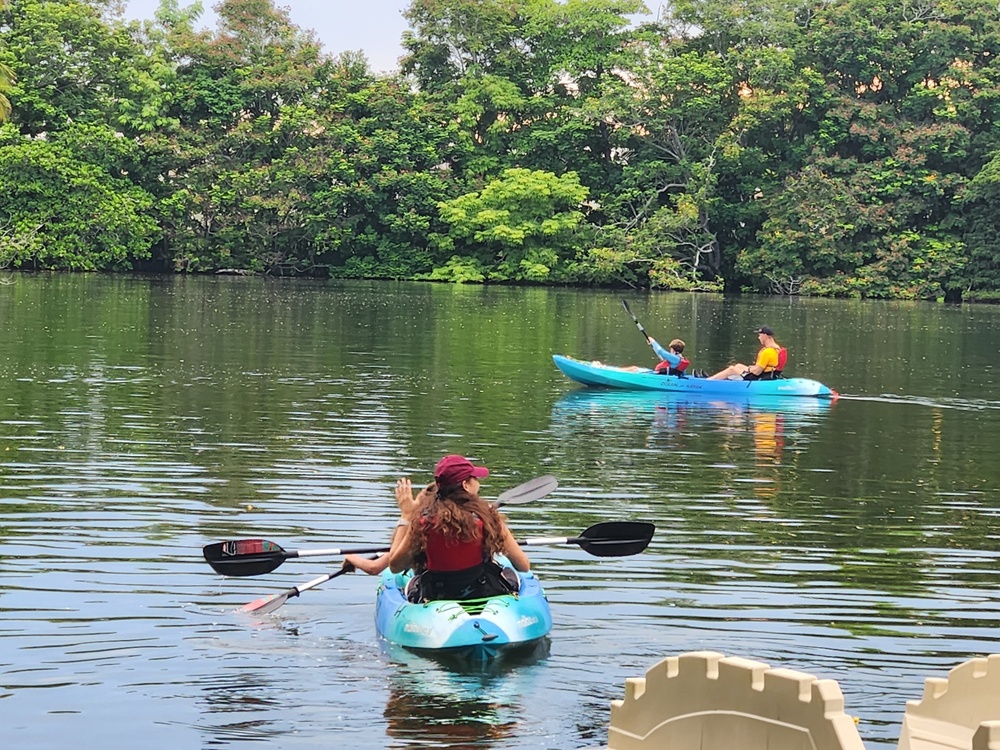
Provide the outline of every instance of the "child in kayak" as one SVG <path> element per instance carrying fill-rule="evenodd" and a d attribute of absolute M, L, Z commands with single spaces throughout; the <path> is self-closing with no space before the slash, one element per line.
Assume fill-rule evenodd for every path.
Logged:
<path fill-rule="evenodd" d="M 691 362 L 683 356 L 685 342 L 678 338 L 673 339 L 666 349 L 653 338 L 649 337 L 647 341 L 661 361 L 653 370 L 661 375 L 685 376 Z M 619 368 L 631 372 L 647 372 L 649 368 L 634 365 Z M 706 373 L 692 370 L 692 374 L 696 377 L 707 377 Z M 604 364 L 595 360 L 592 364 Z"/>
<path fill-rule="evenodd" d="M 413 568 L 419 576 L 419 599 L 424 601 L 478 599 L 517 591 L 517 576 L 511 571 L 507 573 L 492 557 L 497 554 L 505 555 L 517 571 L 526 572 L 530 569 L 530 561 L 514 538 L 498 510 L 479 497 L 480 479 L 489 475 L 488 468 L 477 466 L 460 455 L 447 455 L 435 467 L 435 482 L 420 495 L 401 521 L 402 535 L 392 546 L 387 562 L 391 571 L 397 573 Z"/>
<path fill-rule="evenodd" d="M 649 344 L 662 361 L 655 368 L 656 372 L 670 375 L 683 376 L 687 367 L 691 364 L 689 360 L 683 357 L 685 342 L 678 338 L 671 341 L 665 350 L 654 338 L 649 338 Z"/>

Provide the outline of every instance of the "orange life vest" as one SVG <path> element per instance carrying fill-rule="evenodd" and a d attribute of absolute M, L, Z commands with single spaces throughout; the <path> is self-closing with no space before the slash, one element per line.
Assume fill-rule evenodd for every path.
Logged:
<path fill-rule="evenodd" d="M 664 360 L 657 364 L 654 371 L 660 374 L 678 375 L 682 375 L 691 362 L 687 359 L 682 357 L 680 361 L 676 367 L 671 367 L 669 362 Z"/>
<path fill-rule="evenodd" d="M 786 348 L 780 346 L 778 356 L 778 364 L 774 371 L 774 377 L 776 378 L 780 377 L 787 361 L 788 352 Z"/>

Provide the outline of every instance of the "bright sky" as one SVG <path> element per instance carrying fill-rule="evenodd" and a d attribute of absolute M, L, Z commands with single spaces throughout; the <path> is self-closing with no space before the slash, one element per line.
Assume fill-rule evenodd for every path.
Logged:
<path fill-rule="evenodd" d="M 287 9 L 292 22 L 301 28 L 313 30 L 328 52 L 334 54 L 349 50 L 363 50 L 374 71 L 391 71 L 398 69 L 398 59 L 402 54 L 400 43 L 402 33 L 408 26 L 400 12 L 409 4 L 408 0 L 276 0 L 274 5 Z M 152 19 L 160 0 L 126 0 L 126 17 L 132 19 Z M 203 26 L 214 29 L 216 18 L 210 7 L 216 5 L 215 0 L 202 0 L 205 12 L 201 20 Z M 193 0 L 179 0 L 181 8 L 192 4 Z"/>

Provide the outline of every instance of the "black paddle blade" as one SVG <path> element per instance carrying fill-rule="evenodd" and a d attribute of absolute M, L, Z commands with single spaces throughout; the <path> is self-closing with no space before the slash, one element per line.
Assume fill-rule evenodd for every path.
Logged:
<path fill-rule="evenodd" d="M 576 541 L 586 552 L 597 557 L 614 557 L 638 554 L 647 548 L 655 531 L 655 525 L 649 522 L 629 521 L 610 521 L 596 524 L 585 530 Z"/>
<path fill-rule="evenodd" d="M 223 575 L 237 577 L 253 576 L 268 573 L 280 566 L 289 555 L 278 545 L 270 541 L 258 539 L 247 539 L 235 541 L 227 541 L 210 544 L 203 547 L 203 555 L 213 570 Z"/>

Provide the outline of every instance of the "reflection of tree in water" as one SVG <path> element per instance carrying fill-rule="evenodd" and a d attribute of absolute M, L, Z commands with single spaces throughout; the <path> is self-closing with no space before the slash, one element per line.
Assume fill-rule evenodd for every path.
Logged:
<path fill-rule="evenodd" d="M 497 740 L 510 736 L 520 722 L 517 718 L 505 717 L 514 708 L 491 700 L 489 696 L 490 684 L 481 685 L 482 697 L 478 698 L 463 690 L 452 695 L 423 695 L 416 691 L 411 692 L 394 683 L 386 706 L 387 734 L 400 742 L 392 747 L 409 747 L 416 744 L 457 748 L 477 748 L 490 747 Z"/>
<path fill-rule="evenodd" d="M 384 714 L 387 721 L 386 732 L 393 740 L 389 747 L 435 746 L 457 750 L 492 747 L 497 741 L 513 736 L 523 720 L 526 673 L 529 664 L 547 656 L 548 644 L 547 639 L 539 648 L 519 658 L 508 660 L 481 670 L 463 671 L 461 665 L 410 655 L 403 657 L 407 663 L 397 665 L 390 681 L 390 691 Z"/>

